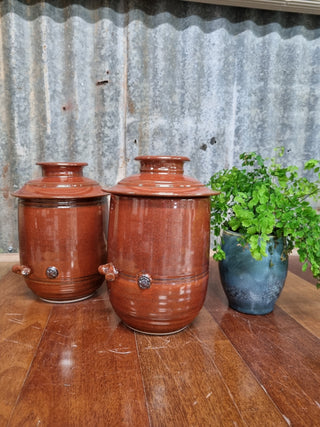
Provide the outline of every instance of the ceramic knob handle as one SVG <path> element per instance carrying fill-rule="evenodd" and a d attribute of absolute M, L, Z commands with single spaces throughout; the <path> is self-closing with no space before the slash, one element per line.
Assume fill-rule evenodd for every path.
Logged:
<path fill-rule="evenodd" d="M 51 266 L 47 268 L 46 273 L 46 274 L 49 279 L 53 279 L 57 277 L 59 273 L 57 268 L 53 266 Z"/>
<path fill-rule="evenodd" d="M 116 278 L 118 274 L 118 272 L 114 265 L 111 263 L 107 263 L 107 264 L 99 266 L 98 270 L 101 275 L 105 275 L 106 282 L 107 281 L 114 281 Z"/>
<path fill-rule="evenodd" d="M 146 289 L 150 288 L 152 281 L 152 279 L 150 275 L 145 273 L 141 273 L 143 274 L 139 274 L 137 280 L 138 286 L 142 289 Z"/>
<path fill-rule="evenodd" d="M 31 274 L 31 268 L 28 267 L 24 265 L 14 265 L 12 268 L 12 272 L 23 276 L 27 276 Z"/>

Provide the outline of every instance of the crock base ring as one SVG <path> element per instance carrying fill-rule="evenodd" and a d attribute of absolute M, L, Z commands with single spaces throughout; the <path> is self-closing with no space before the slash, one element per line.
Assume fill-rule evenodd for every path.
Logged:
<path fill-rule="evenodd" d="M 52 300 L 40 297 L 39 298 L 43 301 L 48 303 L 61 304 L 71 303 L 78 302 L 85 300 L 91 297 L 96 293 L 94 292 L 89 295 L 77 299 L 69 300 Z"/>
<path fill-rule="evenodd" d="M 172 335 L 180 332 L 187 328 L 190 325 L 187 325 L 180 329 L 174 331 L 168 332 L 159 333 L 155 332 L 156 333 L 151 332 L 147 332 L 134 328 L 130 326 L 124 322 L 122 323 L 128 328 L 138 333 L 143 334 L 151 335 L 155 336 L 159 336 Z"/>

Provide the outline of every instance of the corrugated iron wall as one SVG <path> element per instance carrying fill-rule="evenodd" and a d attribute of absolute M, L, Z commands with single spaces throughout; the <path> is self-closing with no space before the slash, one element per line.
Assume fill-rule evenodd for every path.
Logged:
<path fill-rule="evenodd" d="M 185 167 L 186 173 L 204 182 L 219 168 L 236 164 L 239 153 L 246 150 L 257 150 L 268 156 L 274 146 L 285 145 L 289 161 L 301 166 L 304 159 L 320 156 L 320 16 L 296 14 L 188 3 L 177 0 L 108 0 L 102 1 L 60 0 L 0 0 L 0 180 L 1 237 L 0 251 L 18 250 L 16 200 L 9 194 L 40 172 L 35 163 L 39 161 L 87 161 L 86 175 L 105 185 L 112 185 L 125 176 L 137 172 L 136 154 L 173 154 L 190 156 L 191 162 Z"/>

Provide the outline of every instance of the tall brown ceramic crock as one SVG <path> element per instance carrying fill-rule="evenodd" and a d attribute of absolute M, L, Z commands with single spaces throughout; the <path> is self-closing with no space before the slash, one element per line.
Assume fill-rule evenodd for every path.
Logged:
<path fill-rule="evenodd" d="M 99 288 L 103 281 L 98 271 L 98 267 L 106 258 L 107 204 L 107 196 L 97 182 L 83 176 L 83 168 L 88 163 L 47 162 L 41 162 L 42 174 L 41 178 L 30 181 L 12 195 L 19 198 L 18 210 L 20 265 L 13 266 L 13 271 L 23 276 L 28 287 L 41 299 L 52 302 L 70 302 L 88 298 Z"/>
<path fill-rule="evenodd" d="M 174 156 L 141 156 L 136 158 L 141 164 L 140 173 L 122 180 L 115 186 L 107 190 L 111 195 L 109 218 L 107 264 L 100 266 L 99 271 L 104 274 L 108 285 L 111 303 L 115 311 L 126 325 L 137 331 L 153 334 L 167 334 L 177 332 L 190 324 L 202 308 L 207 290 L 208 274 L 210 222 L 210 195 L 216 194 L 196 180 L 183 174 L 183 164 L 189 158 Z"/>

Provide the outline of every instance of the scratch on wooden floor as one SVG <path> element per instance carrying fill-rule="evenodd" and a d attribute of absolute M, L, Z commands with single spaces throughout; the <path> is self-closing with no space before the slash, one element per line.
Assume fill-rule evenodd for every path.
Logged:
<path fill-rule="evenodd" d="M 125 351 L 117 349 L 108 349 L 109 352 L 117 354 L 130 354 L 133 352 L 129 351 Z"/>
<path fill-rule="evenodd" d="M 10 318 L 9 321 L 15 323 L 22 325 L 24 322 L 23 320 L 19 320 L 14 318 Z"/>
<path fill-rule="evenodd" d="M 149 343 L 150 343 L 146 348 L 145 346 L 145 350 L 156 350 L 163 349 L 167 348 L 171 341 L 170 338 L 166 338 L 158 337 L 156 338 L 161 338 L 161 344 L 157 346 L 153 346 L 150 341 L 151 341 L 151 338 L 149 338 Z"/>
<path fill-rule="evenodd" d="M 268 394 L 266 389 L 263 385 L 259 383 L 261 388 L 263 389 L 266 394 Z"/>
<path fill-rule="evenodd" d="M 283 414 L 282 415 L 283 417 L 289 426 L 291 426 L 291 422 L 290 419 Z"/>
<path fill-rule="evenodd" d="M 248 319 L 243 318 L 243 319 L 247 324 L 251 333 L 252 334 L 253 334 L 253 330 L 252 329 L 250 320 Z"/>
<path fill-rule="evenodd" d="M 21 342 L 20 341 L 12 340 L 6 338 L 4 341 L 11 343 L 22 345 L 26 347 L 31 349 L 32 348 L 34 347 L 32 345 Z"/>
<path fill-rule="evenodd" d="M 41 326 L 36 325 L 32 325 L 31 328 L 39 330 L 43 329 L 41 327 Z"/>
<path fill-rule="evenodd" d="M 7 316 L 19 316 L 23 317 L 24 316 L 20 313 L 6 313 Z"/>
<path fill-rule="evenodd" d="M 69 338 L 69 336 L 61 333 L 59 332 L 55 332 L 55 334 L 64 338 Z"/>
<path fill-rule="evenodd" d="M 22 325 L 24 322 L 24 316 L 20 313 L 6 313 L 6 316 L 11 317 L 8 320 L 11 322 L 16 323 Z"/>

